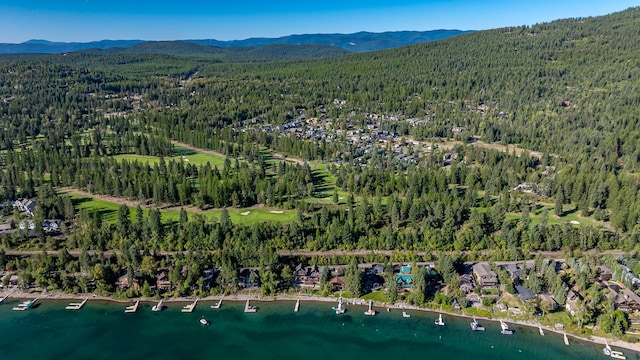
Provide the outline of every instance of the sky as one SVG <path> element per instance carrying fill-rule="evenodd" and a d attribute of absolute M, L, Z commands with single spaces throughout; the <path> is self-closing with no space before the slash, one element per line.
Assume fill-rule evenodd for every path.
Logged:
<path fill-rule="evenodd" d="M 294 34 L 374 32 L 409 30 L 421 31 L 441 29 L 480 30 L 510 26 L 531 25 L 563 18 L 604 15 L 640 5 L 640 0 L 427 0 L 243 0 L 184 0 L 0 0 L 0 43 L 18 43 L 33 39 L 69 42 L 86 42 L 106 39 L 175 40 L 198 39 L 239 40 L 254 37 L 277 37 Z"/>

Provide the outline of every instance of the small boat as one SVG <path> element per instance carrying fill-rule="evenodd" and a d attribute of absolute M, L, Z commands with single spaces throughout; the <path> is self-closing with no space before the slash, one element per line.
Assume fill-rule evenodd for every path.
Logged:
<path fill-rule="evenodd" d="M 155 312 L 157 312 L 162 311 L 164 307 L 163 302 L 163 300 L 160 300 L 158 304 L 152 306 L 151 310 Z"/>
<path fill-rule="evenodd" d="M 31 309 L 31 308 L 35 303 L 37 300 L 38 299 L 33 299 L 35 300 L 27 301 L 23 302 L 17 305 L 17 306 L 11 309 L 14 311 L 25 311 Z"/>
<path fill-rule="evenodd" d="M 436 319 L 435 324 L 440 326 L 444 326 L 445 324 L 442 317 L 442 305 L 440 308 L 440 313 L 438 319 Z"/>
<path fill-rule="evenodd" d="M 346 310 L 342 301 L 342 298 L 340 297 L 338 302 L 338 306 L 336 307 L 332 307 L 332 310 L 334 310 L 336 314 L 341 315 L 339 314 L 344 314 Z"/>
<path fill-rule="evenodd" d="M 211 323 L 203 317 L 198 321 L 203 325 L 208 325 Z"/>
<path fill-rule="evenodd" d="M 513 330 L 510 330 L 509 327 L 504 321 L 500 320 L 501 330 L 501 334 L 505 335 L 509 335 L 513 334 Z"/>
<path fill-rule="evenodd" d="M 372 309 L 372 302 L 370 299 L 369 306 L 368 310 L 363 313 L 368 316 L 372 316 L 376 315 L 376 311 Z"/>
<path fill-rule="evenodd" d="M 617 359 L 627 360 L 626 359 L 626 357 L 622 352 L 613 350 L 611 348 L 608 344 L 606 340 L 605 341 L 605 347 L 603 350 L 604 355 L 607 356 Z"/>
<path fill-rule="evenodd" d="M 475 331 L 485 331 L 485 328 L 479 324 L 475 318 L 474 318 L 472 322 L 470 324 L 472 330 Z"/>
<path fill-rule="evenodd" d="M 544 332 L 540 324 L 539 327 L 539 332 L 541 336 L 544 336 Z"/>

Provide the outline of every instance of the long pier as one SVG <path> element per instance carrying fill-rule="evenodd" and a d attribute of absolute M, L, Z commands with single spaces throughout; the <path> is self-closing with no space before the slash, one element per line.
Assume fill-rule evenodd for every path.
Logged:
<path fill-rule="evenodd" d="M 300 299 L 297 299 L 294 309 L 294 312 L 298 312 L 299 311 L 300 303 Z"/>
<path fill-rule="evenodd" d="M 193 311 L 196 307 L 198 301 L 197 297 L 196 300 L 191 304 L 184 306 L 181 312 L 189 313 L 193 312 Z"/>
<path fill-rule="evenodd" d="M 135 313 L 137 310 L 140 301 L 139 300 L 133 305 L 127 306 L 125 309 L 125 313 Z"/>
<path fill-rule="evenodd" d="M 80 303 L 74 302 L 70 303 L 69 305 L 64 308 L 67 310 L 79 310 L 85 305 L 88 300 L 88 298 L 86 298 L 81 302 Z"/>

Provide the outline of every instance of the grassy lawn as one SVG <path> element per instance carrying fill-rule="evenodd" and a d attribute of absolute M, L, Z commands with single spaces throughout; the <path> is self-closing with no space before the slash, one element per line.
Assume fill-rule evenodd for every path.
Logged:
<path fill-rule="evenodd" d="M 380 290 L 378 291 L 369 293 L 361 297 L 365 300 L 372 300 L 376 302 L 387 303 L 391 302 L 390 301 L 388 295 L 387 295 L 385 290 Z"/>
<path fill-rule="evenodd" d="M 293 210 L 261 209 L 252 208 L 248 209 L 227 209 L 232 223 L 249 225 L 261 222 L 278 222 L 285 223 L 293 221 L 297 215 L 297 211 Z M 111 223 L 115 222 L 117 218 L 117 214 L 120 204 L 118 203 L 101 200 L 91 197 L 73 194 L 69 194 L 76 209 L 88 209 L 98 211 L 104 220 Z M 179 220 L 180 209 L 166 209 L 161 211 L 162 222 L 173 221 Z M 201 214 L 210 219 L 212 217 L 220 218 L 222 210 L 212 210 L 199 212 L 187 211 L 190 215 L 196 214 Z M 131 220 L 134 220 L 136 207 L 129 207 Z M 148 216 L 149 208 L 143 208 L 143 215 Z"/>
<path fill-rule="evenodd" d="M 603 222 L 596 220 L 592 217 L 582 217 L 573 207 L 565 206 L 563 212 L 562 216 L 556 216 L 554 207 L 546 207 L 548 214 L 547 225 L 554 225 L 570 223 L 575 226 L 604 226 Z M 530 221 L 530 228 L 539 225 L 543 207 L 534 212 L 529 213 Z M 521 213 L 509 213 L 505 215 L 505 220 L 516 220 L 521 218 Z"/>
<path fill-rule="evenodd" d="M 165 159 L 166 161 L 173 160 L 177 161 L 179 160 L 198 166 L 206 164 L 208 161 L 213 166 L 217 166 L 221 169 L 224 164 L 224 157 L 221 157 L 202 153 L 192 150 L 176 146 L 174 149 L 174 156 Z M 112 157 L 120 162 L 121 160 L 136 161 L 143 163 L 148 163 L 151 165 L 155 164 L 159 162 L 159 157 L 130 154 L 126 154 L 122 155 L 116 155 Z"/>

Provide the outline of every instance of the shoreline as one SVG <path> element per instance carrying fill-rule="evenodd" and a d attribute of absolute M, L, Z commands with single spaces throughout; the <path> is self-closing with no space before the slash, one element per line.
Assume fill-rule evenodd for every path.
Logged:
<path fill-rule="evenodd" d="M 195 296 L 161 299 L 166 303 L 189 303 L 197 299 L 200 302 L 213 302 L 221 300 L 236 302 L 242 302 L 249 300 L 260 302 L 278 302 L 289 301 L 294 302 L 299 299 L 303 301 L 322 303 L 334 303 L 339 299 L 335 297 L 323 297 L 314 295 L 302 294 L 297 295 L 281 294 L 273 296 L 267 296 L 243 294 L 236 294 L 232 295 L 212 295 L 200 298 Z M 12 290 L 2 289 L 0 293 L 0 299 L 4 298 L 21 300 L 25 299 L 52 300 L 56 301 L 71 300 L 82 300 L 87 299 L 125 305 L 138 301 L 142 303 L 156 303 L 161 300 L 156 298 L 141 297 L 124 300 L 117 299 L 107 296 L 101 296 L 93 294 L 71 294 L 59 292 L 33 292 L 11 289 Z M 374 301 L 373 306 L 379 309 L 387 308 L 397 310 L 409 310 L 430 313 L 438 313 L 463 319 L 474 319 L 496 323 L 502 320 L 515 325 L 537 329 L 538 325 L 531 322 L 511 319 L 507 317 L 501 318 L 493 318 L 482 316 L 472 316 L 462 313 L 429 309 L 407 304 L 402 305 L 381 303 Z M 599 336 L 583 337 L 567 332 L 567 337 L 582 341 L 605 346 L 605 341 L 611 346 L 640 353 L 640 344 L 626 342 L 619 339 L 611 339 Z M 347 305 L 366 306 L 369 302 L 361 298 L 346 300 Z M 564 336 L 565 332 L 546 326 L 541 326 L 544 331 Z"/>

